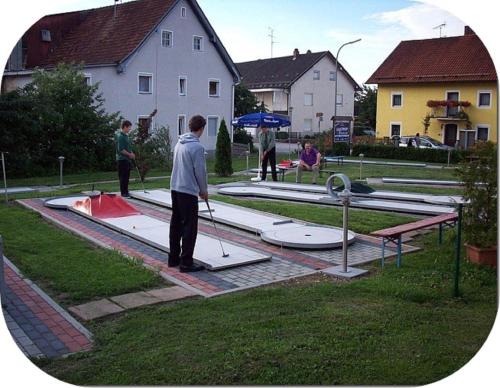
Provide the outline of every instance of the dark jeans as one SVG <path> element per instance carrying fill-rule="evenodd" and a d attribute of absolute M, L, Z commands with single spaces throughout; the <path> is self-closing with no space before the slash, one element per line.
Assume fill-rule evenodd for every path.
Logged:
<path fill-rule="evenodd" d="M 122 196 L 124 195 L 128 195 L 129 191 L 128 190 L 129 181 L 131 168 L 131 164 L 129 161 L 125 160 L 119 160 L 118 163 L 118 173 L 120 184 L 120 191 Z"/>
<path fill-rule="evenodd" d="M 268 160 L 270 164 L 272 172 L 272 177 L 273 181 L 277 181 L 276 162 L 276 149 L 274 146 L 272 149 L 268 151 L 262 161 L 262 180 L 264 181 L 266 180 L 267 172 Z"/>
<path fill-rule="evenodd" d="M 181 266 L 191 266 L 193 263 L 193 254 L 197 237 L 198 223 L 198 197 L 184 193 L 175 191 L 171 191 L 172 203 L 172 215 L 170 223 L 169 243 L 170 243 L 169 265 L 176 265 L 180 263 Z M 182 241 L 182 250 L 181 247 L 181 239 Z"/>

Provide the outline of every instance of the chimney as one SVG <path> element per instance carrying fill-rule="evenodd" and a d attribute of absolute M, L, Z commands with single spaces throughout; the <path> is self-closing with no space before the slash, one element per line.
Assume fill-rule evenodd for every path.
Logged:
<path fill-rule="evenodd" d="M 468 26 L 465 26 L 464 31 L 464 35 L 476 35 L 474 31 Z"/>
<path fill-rule="evenodd" d="M 296 47 L 293 52 L 293 59 L 295 60 L 299 55 L 300 54 L 298 49 Z"/>

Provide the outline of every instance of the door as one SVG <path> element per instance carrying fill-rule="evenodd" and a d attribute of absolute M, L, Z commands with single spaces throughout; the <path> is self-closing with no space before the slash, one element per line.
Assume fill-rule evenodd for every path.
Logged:
<path fill-rule="evenodd" d="M 475 138 L 476 132 L 473 130 L 461 130 L 459 136 L 459 144 L 460 148 L 464 149 L 468 149 L 469 148 L 475 144 Z"/>
<path fill-rule="evenodd" d="M 457 125 L 455 124 L 447 124 L 445 125 L 444 140 L 444 144 L 449 146 L 451 147 L 455 147 L 457 138 Z"/>
<path fill-rule="evenodd" d="M 447 117 L 452 117 L 457 115 L 458 113 L 459 108 L 458 106 L 454 107 L 447 106 Z M 457 92 L 447 92 L 447 100 L 450 101 L 459 101 L 459 93 Z"/>

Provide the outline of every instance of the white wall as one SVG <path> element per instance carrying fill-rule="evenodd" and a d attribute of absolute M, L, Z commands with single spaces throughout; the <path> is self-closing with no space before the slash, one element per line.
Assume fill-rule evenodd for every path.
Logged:
<path fill-rule="evenodd" d="M 335 71 L 335 64 L 330 58 L 324 57 L 292 85 L 290 100 L 293 108 L 292 119 L 292 132 L 303 132 L 304 119 L 312 119 L 313 125 L 313 132 L 318 132 L 318 119 L 315 114 L 319 112 L 323 113 L 323 120 L 320 124 L 320 130 L 323 131 L 331 128 L 332 124 L 331 118 L 334 113 L 334 94 L 335 82 L 330 80 L 330 71 Z M 337 94 L 343 94 L 343 105 L 337 105 L 337 116 L 352 116 L 354 109 L 354 88 L 348 78 L 340 71 L 338 71 L 338 87 Z M 304 93 L 313 93 L 313 106 L 304 106 Z M 320 71 L 320 80 L 313 80 L 315 69 Z"/>

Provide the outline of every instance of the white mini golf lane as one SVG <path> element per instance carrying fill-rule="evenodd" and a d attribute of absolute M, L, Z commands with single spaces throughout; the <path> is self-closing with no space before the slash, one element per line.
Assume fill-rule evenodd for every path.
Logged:
<path fill-rule="evenodd" d="M 138 215 L 110 218 L 106 218 L 98 219 L 78 210 L 73 207 L 78 200 L 84 200 L 89 197 L 81 196 L 79 197 L 71 197 L 51 199 L 45 202 L 46 206 L 57 208 L 66 208 L 112 229 L 164 251 L 169 252 L 169 234 L 170 224 L 142 214 Z M 271 259 L 270 255 L 265 253 L 259 252 L 237 245 L 224 241 L 222 242 L 225 252 L 230 255 L 227 257 L 222 257 L 222 252 L 218 239 L 199 232 L 193 256 L 193 258 L 198 262 L 204 265 L 211 270 L 220 270 L 225 268 L 244 265 Z"/>
<path fill-rule="evenodd" d="M 235 196 L 251 196 L 264 198 L 285 200 L 325 205 L 342 206 L 342 203 L 325 194 L 272 189 L 267 187 L 251 186 L 239 186 L 223 187 L 218 190 L 219 194 Z M 455 211 L 453 207 L 414 203 L 415 202 L 402 202 L 396 201 L 353 197 L 351 202 L 350 207 L 355 208 L 363 208 L 375 210 L 392 211 L 414 214 L 431 215 L 449 214 Z"/>
<path fill-rule="evenodd" d="M 329 249 L 343 246 L 343 230 L 339 228 L 309 225 L 278 216 L 256 211 L 242 207 L 214 201 L 209 201 L 214 221 L 259 234 L 263 240 L 275 245 L 292 248 L 311 249 Z M 133 198 L 169 208 L 173 206 L 170 191 L 166 190 L 151 190 L 149 191 L 134 191 L 130 193 Z M 206 203 L 199 202 L 199 216 L 210 221 L 210 215 Z M 348 243 L 353 243 L 355 239 L 355 232 L 348 231 Z"/>

